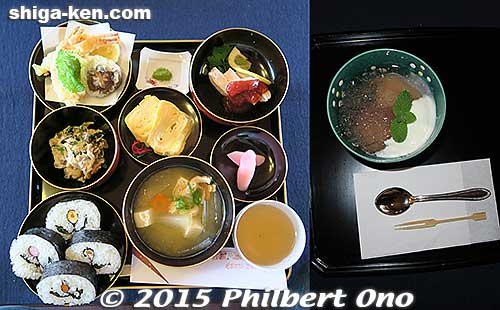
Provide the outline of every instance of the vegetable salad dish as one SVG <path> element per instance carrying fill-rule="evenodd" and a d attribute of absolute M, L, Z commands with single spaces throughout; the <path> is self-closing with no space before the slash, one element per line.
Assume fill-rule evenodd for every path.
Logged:
<path fill-rule="evenodd" d="M 54 136 L 49 142 L 54 159 L 54 167 L 60 169 L 64 169 L 64 176 L 68 179 L 73 179 L 84 182 L 92 177 L 99 169 L 105 165 L 104 150 L 108 148 L 108 144 L 104 137 L 103 131 L 99 129 L 92 129 L 88 128 L 94 122 L 86 122 L 79 126 L 69 126 Z"/>

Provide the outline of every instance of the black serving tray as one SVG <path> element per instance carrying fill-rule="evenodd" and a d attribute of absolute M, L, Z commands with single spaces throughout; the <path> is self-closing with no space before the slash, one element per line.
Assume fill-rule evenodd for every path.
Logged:
<path fill-rule="evenodd" d="M 132 76 L 125 94 L 112 108 L 106 110 L 102 113 L 111 121 L 116 131 L 119 114 L 126 101 L 138 90 L 135 86 L 138 73 L 140 50 L 144 47 L 162 51 L 173 52 L 189 51 L 192 55 L 202 40 L 135 40 L 132 55 Z M 122 203 L 126 191 L 130 183 L 137 173 L 145 167 L 130 157 L 125 151 L 121 150 L 118 168 L 105 183 L 89 191 L 105 199 L 121 214 Z M 220 136 L 233 127 L 221 125 L 212 121 L 203 115 L 202 117 L 203 129 L 202 139 L 196 150 L 192 155 L 209 162 L 210 153 L 213 145 Z M 31 210 L 35 205 L 52 194 L 58 191 L 46 183 L 31 168 L 30 196 L 29 209 Z M 132 251 L 129 249 L 126 261 L 126 267 L 120 278 L 114 283 L 113 287 L 125 289 L 157 288 L 175 287 L 170 285 L 162 285 L 130 283 L 127 271 L 127 265 L 130 265 Z M 282 142 L 280 110 L 278 109 L 268 117 L 253 125 L 266 129 Z M 33 128 L 50 110 L 40 99 L 34 96 L 33 117 Z M 275 199 L 287 203 L 286 182 L 279 191 L 268 199 Z M 32 56 L 35 63 L 39 63 L 43 54 L 40 41 L 35 47 Z M 236 211 L 238 212 L 247 204 L 236 202 Z M 291 267 L 286 271 L 289 279 L 291 273 Z M 233 241 L 229 240 L 227 246 L 231 246 Z"/>
<path fill-rule="evenodd" d="M 324 274 L 337 275 L 347 275 L 371 273 L 413 272 L 469 266 L 500 261 L 500 241 L 372 259 L 362 260 L 360 254 L 353 180 L 353 173 L 365 171 L 369 167 L 381 170 L 486 158 L 490 158 L 493 172 L 494 184 L 497 188 L 500 163 L 497 141 L 499 119 L 495 111 L 500 103 L 498 94 L 500 78 L 498 67 L 500 48 L 496 43 L 500 38 L 500 29 L 441 28 L 437 29 L 416 29 L 344 34 L 329 34 L 313 36 L 311 40 L 311 135 L 310 154 L 311 162 L 312 264 Z M 348 152 L 336 138 L 329 125 L 326 110 L 326 99 L 329 84 L 337 71 L 351 58 L 362 52 L 377 48 L 396 48 L 412 53 L 430 65 L 439 77 L 446 93 L 447 105 L 446 117 L 442 131 L 431 147 L 414 159 L 398 164 L 374 164 L 366 162 Z"/>

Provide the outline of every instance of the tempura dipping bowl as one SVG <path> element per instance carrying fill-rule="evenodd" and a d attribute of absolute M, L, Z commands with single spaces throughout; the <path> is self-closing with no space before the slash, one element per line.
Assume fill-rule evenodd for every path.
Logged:
<path fill-rule="evenodd" d="M 193 99 L 201 111 L 209 118 L 219 123 L 229 125 L 241 125 L 254 123 L 268 116 L 277 109 L 282 102 L 287 92 L 289 83 L 289 72 L 287 62 L 283 53 L 274 41 L 265 35 L 254 30 L 242 28 L 228 28 L 214 33 L 201 43 L 193 55 L 190 68 L 190 89 Z M 258 103 L 247 112 L 241 113 L 234 113 L 227 111 L 223 103 L 223 97 L 210 82 L 207 74 L 208 72 L 207 57 L 211 55 L 214 48 L 223 44 L 234 45 L 244 53 L 252 56 L 252 68 L 259 68 L 260 72 L 253 69 L 256 73 L 263 75 L 274 83 L 268 86 L 271 93 L 270 101 Z"/>
<path fill-rule="evenodd" d="M 34 130 L 30 142 L 30 158 L 34 169 L 41 178 L 50 185 L 59 189 L 66 190 L 86 190 L 100 185 L 106 181 L 116 169 L 118 165 L 120 149 L 118 140 L 118 136 L 110 121 L 104 115 L 97 111 L 88 107 L 82 106 L 67 106 L 55 110 L 46 115 L 37 125 Z M 68 126 L 80 126 L 85 122 L 94 122 L 89 128 L 102 130 L 108 145 L 108 149 L 104 149 L 104 155 L 105 163 L 92 177 L 84 182 L 73 179 L 65 179 L 63 169 L 56 169 L 54 166 L 54 158 L 48 141 L 58 133 L 63 130 Z"/>
<path fill-rule="evenodd" d="M 284 270 L 290 267 L 299 260 L 304 250 L 306 241 L 306 235 L 304 225 L 297 213 L 289 206 L 281 202 L 273 200 L 260 200 L 252 203 L 243 208 L 238 214 L 235 221 L 235 228 L 233 234 L 233 243 L 241 256 L 247 263 L 256 268 L 266 270 Z M 263 265 L 255 263 L 247 257 L 245 255 L 241 249 L 241 245 L 238 240 L 237 234 L 240 221 L 244 217 L 247 212 L 257 206 L 263 206 L 266 208 L 274 208 L 283 212 L 288 218 L 292 224 L 295 234 L 294 244 L 292 250 L 280 261 L 272 265 Z M 255 226 L 257 227 L 263 224 L 256 221 Z M 255 242 L 259 242 L 257 236 L 255 236 Z"/>
<path fill-rule="evenodd" d="M 394 163 L 404 161 L 414 157 L 420 154 L 430 146 L 436 138 L 441 130 L 444 122 L 446 111 L 446 100 L 443 87 L 438 77 L 432 68 L 422 60 L 412 54 L 399 50 L 385 48 L 367 51 L 356 56 L 343 65 L 335 75 L 328 89 L 327 102 L 327 112 L 330 125 L 335 135 L 344 147 L 354 154 L 367 161 L 375 163 Z M 414 73 L 424 83 L 428 86 L 431 91 L 435 101 L 436 117 L 434 129 L 430 136 L 422 146 L 414 151 L 405 155 L 397 157 L 382 157 L 364 151 L 347 139 L 340 127 L 340 120 L 339 105 L 341 105 L 346 88 L 354 78 L 372 70 L 376 70 L 380 68 L 392 68 L 396 70 L 401 70 Z"/>
<path fill-rule="evenodd" d="M 224 247 L 230 236 L 233 228 L 235 212 L 235 206 L 232 192 L 227 182 L 220 172 L 208 163 L 198 158 L 185 156 L 174 156 L 159 160 L 147 166 L 137 174 L 129 186 L 125 194 L 122 209 L 122 216 L 127 234 L 134 247 L 142 256 L 164 265 L 176 267 L 184 267 L 196 265 L 206 261 L 214 256 Z M 145 241 L 141 237 L 134 220 L 134 211 L 136 198 L 144 183 L 152 176 L 158 172 L 173 168 L 178 168 L 180 167 L 191 169 L 196 171 L 203 175 L 210 176 L 216 185 L 222 201 L 223 218 L 219 229 L 211 244 L 197 252 L 184 256 L 170 256 L 156 250 Z"/>

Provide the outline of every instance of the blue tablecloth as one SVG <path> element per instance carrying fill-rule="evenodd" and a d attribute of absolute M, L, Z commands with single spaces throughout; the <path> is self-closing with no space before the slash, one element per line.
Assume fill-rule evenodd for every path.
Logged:
<path fill-rule="evenodd" d="M 119 1 L 72 1 L 71 5 L 81 8 L 129 8 L 142 7 L 152 9 L 152 19 L 144 21 L 110 21 L 114 29 L 137 33 L 137 39 L 201 39 L 218 30 L 229 27 L 248 27 L 268 34 L 282 49 L 290 66 L 290 87 L 282 108 L 284 143 L 289 162 L 288 189 L 289 203 L 300 214 L 309 232 L 309 116 L 309 34 L 309 9 L 307 0 L 271 0 L 237 1 L 209 0 L 146 1 L 142 3 L 123 0 Z M 8 251 L 10 245 L 27 213 L 30 164 L 29 157 L 29 141 L 31 133 L 33 96 L 28 77 L 28 60 L 34 46 L 40 38 L 39 25 L 36 21 L 12 21 L 7 18 L 9 8 L 17 8 L 22 4 L 2 0 L 0 26 L 1 57 L 0 112 L 0 144 L 3 148 L 0 161 L 0 227 L 2 234 L 0 241 L 0 304 L 38 303 L 39 299 L 29 291 L 21 279 L 15 277 L 10 269 Z M 290 285 L 291 290 L 306 290 L 309 282 L 309 250 L 307 247 L 301 261 L 295 266 Z M 36 5 L 40 8 L 67 8 L 68 1 L 40 1 Z M 30 7 L 35 4 L 24 0 L 23 5 Z M 56 25 L 63 21 L 55 21 L 46 25 Z"/>

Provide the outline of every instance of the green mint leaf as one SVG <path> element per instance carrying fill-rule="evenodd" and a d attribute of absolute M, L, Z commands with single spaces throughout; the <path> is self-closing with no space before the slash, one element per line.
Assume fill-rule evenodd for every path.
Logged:
<path fill-rule="evenodd" d="M 395 119 L 391 121 L 390 129 L 392 138 L 393 138 L 396 143 L 401 143 L 406 139 L 408 132 L 407 124 L 404 120 L 397 118 L 395 118 Z"/>
<path fill-rule="evenodd" d="M 407 90 L 403 90 L 398 96 L 396 99 L 392 109 L 393 109 L 393 112 L 396 117 L 405 114 L 405 113 L 410 111 L 412 106 L 412 98 L 410 94 Z"/>
<path fill-rule="evenodd" d="M 404 142 L 407 137 L 408 133 L 408 124 L 414 123 L 417 119 L 415 114 L 411 112 L 412 104 L 412 99 L 411 95 L 408 90 L 403 90 L 396 99 L 392 108 L 395 118 L 391 122 L 390 127 L 391 135 L 395 142 L 400 143 Z"/>
<path fill-rule="evenodd" d="M 406 124 L 410 124 L 415 122 L 416 120 L 417 119 L 415 114 L 411 112 L 408 112 L 401 116 L 403 120 L 404 120 Z"/>

